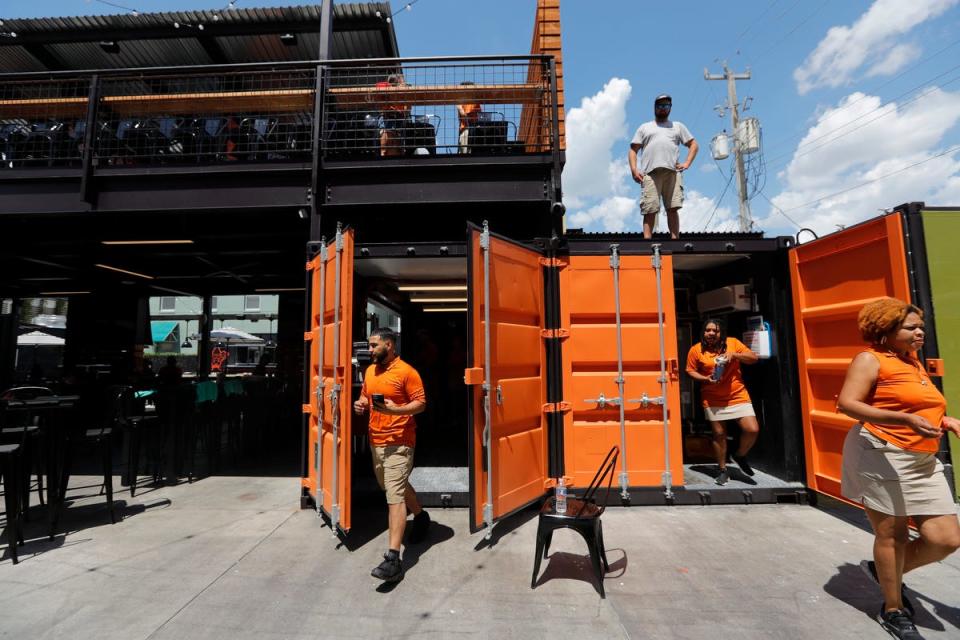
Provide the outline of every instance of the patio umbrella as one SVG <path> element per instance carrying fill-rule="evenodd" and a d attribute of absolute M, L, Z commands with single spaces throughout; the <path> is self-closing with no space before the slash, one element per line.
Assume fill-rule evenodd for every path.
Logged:
<path fill-rule="evenodd" d="M 30 345 L 37 346 L 62 346 L 66 343 L 64 339 L 50 334 L 39 331 L 32 331 L 18 336 L 17 341 L 18 346 Z"/>
<path fill-rule="evenodd" d="M 211 338 L 221 341 L 232 343 L 239 343 L 258 344 L 263 342 L 263 339 L 254 335 L 232 327 L 223 326 L 218 329 L 211 330 L 210 334 Z"/>

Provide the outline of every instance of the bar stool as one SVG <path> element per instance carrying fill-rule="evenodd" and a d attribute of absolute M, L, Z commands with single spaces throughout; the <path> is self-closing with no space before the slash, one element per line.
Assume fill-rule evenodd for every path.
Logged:
<path fill-rule="evenodd" d="M 9 549 L 13 564 L 18 564 L 17 544 L 23 545 L 24 541 L 21 517 L 21 498 L 19 485 L 20 477 L 20 458 L 21 448 L 19 444 L 0 445 L 0 473 L 3 477 L 3 481 L 6 517 L 6 526 Z"/>

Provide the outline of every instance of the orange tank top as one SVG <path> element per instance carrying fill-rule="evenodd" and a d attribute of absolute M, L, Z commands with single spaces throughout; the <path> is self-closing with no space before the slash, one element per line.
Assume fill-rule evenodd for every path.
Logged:
<path fill-rule="evenodd" d="M 866 350 L 877 358 L 880 365 L 875 386 L 866 403 L 879 409 L 922 415 L 931 425 L 940 426 L 946 411 L 946 402 L 944 397 L 933 383 L 921 364 L 913 354 L 903 359 L 894 352 L 871 349 Z M 864 427 L 875 436 L 905 450 L 935 454 L 939 447 L 939 439 L 922 436 L 906 426 L 877 424 L 865 422 Z"/>

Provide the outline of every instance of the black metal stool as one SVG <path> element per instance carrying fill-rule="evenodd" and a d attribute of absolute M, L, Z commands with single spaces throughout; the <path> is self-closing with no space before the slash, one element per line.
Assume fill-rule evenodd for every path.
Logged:
<path fill-rule="evenodd" d="M 0 473 L 3 477 L 8 545 L 13 564 L 18 564 L 17 544 L 24 544 L 21 516 L 21 494 L 19 486 L 20 480 L 21 448 L 19 444 L 0 445 Z"/>

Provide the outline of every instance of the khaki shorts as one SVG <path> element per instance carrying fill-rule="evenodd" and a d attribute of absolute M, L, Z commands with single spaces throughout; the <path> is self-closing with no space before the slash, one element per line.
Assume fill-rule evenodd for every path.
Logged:
<path fill-rule="evenodd" d="M 678 209 L 682 207 L 683 201 L 682 173 L 662 168 L 658 168 L 645 175 L 642 182 L 642 194 L 640 204 L 641 212 L 645 215 L 654 215 L 660 212 L 661 199 L 666 209 Z"/>
<path fill-rule="evenodd" d="M 946 515 L 956 513 L 956 506 L 945 476 L 942 463 L 931 453 L 907 451 L 876 437 L 858 423 L 848 433 L 844 442 L 841 487 L 841 495 L 875 511 L 894 516 Z"/>
<path fill-rule="evenodd" d="M 413 467 L 414 453 L 414 448 L 404 445 L 393 445 L 382 447 L 371 447 L 371 451 L 375 475 L 380 486 L 385 492 L 387 504 L 398 504 L 404 502 L 404 494 L 409 482 L 409 477 Z"/>

